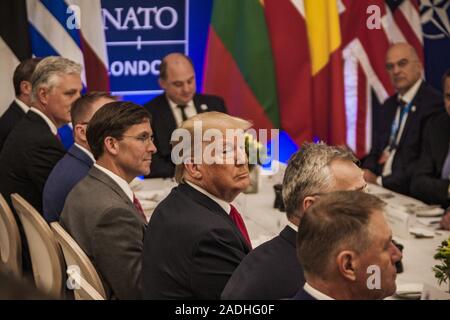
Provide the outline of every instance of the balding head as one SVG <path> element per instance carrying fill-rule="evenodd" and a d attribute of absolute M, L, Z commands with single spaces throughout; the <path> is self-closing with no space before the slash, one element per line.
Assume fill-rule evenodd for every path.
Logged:
<path fill-rule="evenodd" d="M 164 57 L 160 66 L 160 73 L 159 84 L 165 91 L 168 98 L 178 105 L 186 105 L 192 100 L 196 91 L 195 74 L 192 62 L 186 55 L 179 53 L 172 53 Z"/>
<path fill-rule="evenodd" d="M 406 93 L 422 76 L 422 65 L 415 49 L 410 44 L 404 43 L 398 43 L 393 45 L 388 49 L 386 57 L 386 69 L 396 90 L 401 94 Z"/>

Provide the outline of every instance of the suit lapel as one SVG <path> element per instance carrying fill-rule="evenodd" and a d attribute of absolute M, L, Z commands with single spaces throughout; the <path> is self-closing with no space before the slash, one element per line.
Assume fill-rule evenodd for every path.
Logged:
<path fill-rule="evenodd" d="M 402 145 L 405 142 L 403 141 L 407 135 L 407 133 L 415 119 L 421 111 L 422 99 L 422 94 L 425 83 L 423 81 L 412 101 L 412 104 L 411 109 L 408 114 L 402 134 L 401 138 L 398 145 Z"/>
<path fill-rule="evenodd" d="M 134 206 L 129 198 L 122 189 L 113 179 L 103 172 L 94 166 L 93 166 L 89 172 L 89 175 L 105 184 L 110 188 L 129 205 L 134 207 Z"/>
<path fill-rule="evenodd" d="M 183 183 L 178 186 L 179 191 L 188 195 L 188 197 L 205 207 L 207 207 L 210 211 L 214 212 L 220 216 L 227 224 L 231 226 L 236 234 L 237 234 L 241 241 L 249 251 L 251 250 L 247 243 L 247 240 L 243 236 L 239 229 L 231 219 L 228 213 L 224 211 L 222 207 L 213 200 L 204 194 L 198 191 L 187 184 Z"/>

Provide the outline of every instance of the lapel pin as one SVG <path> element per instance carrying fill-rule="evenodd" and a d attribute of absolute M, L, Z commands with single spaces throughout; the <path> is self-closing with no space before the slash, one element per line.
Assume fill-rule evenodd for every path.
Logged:
<path fill-rule="evenodd" d="M 205 104 L 202 104 L 200 107 L 200 108 L 202 111 L 206 111 L 208 108 L 209 107 Z"/>
<path fill-rule="evenodd" d="M 411 112 L 415 112 L 416 110 L 416 106 L 412 106 L 411 111 Z"/>

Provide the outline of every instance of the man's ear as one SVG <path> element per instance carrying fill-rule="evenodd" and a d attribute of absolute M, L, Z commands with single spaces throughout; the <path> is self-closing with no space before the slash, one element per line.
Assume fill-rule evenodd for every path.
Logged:
<path fill-rule="evenodd" d="M 105 151 L 113 155 L 117 155 L 119 152 L 119 145 L 118 140 L 112 137 L 109 136 L 105 138 L 103 142 Z"/>
<path fill-rule="evenodd" d="M 25 80 L 20 82 L 20 89 L 21 93 L 25 94 L 26 95 L 30 96 L 32 91 L 32 86 L 30 82 Z"/>
<path fill-rule="evenodd" d="M 45 106 L 48 104 L 49 96 L 49 90 L 46 88 L 40 87 L 37 91 L 37 98 L 40 103 Z"/>
<path fill-rule="evenodd" d="M 303 208 L 303 212 L 311 206 L 315 201 L 316 200 L 314 196 L 306 196 L 304 199 L 302 204 Z"/>
<path fill-rule="evenodd" d="M 346 250 L 339 252 L 339 253 L 336 258 L 336 263 L 338 267 L 339 273 L 345 278 L 350 281 L 356 281 L 356 273 L 358 262 L 358 258 L 355 252 L 350 250 Z"/>
<path fill-rule="evenodd" d="M 160 78 L 158 78 L 158 82 L 160 87 L 165 90 L 166 90 L 167 84 L 168 83 L 164 80 Z"/>
<path fill-rule="evenodd" d="M 74 137 L 75 136 L 79 139 L 84 142 L 87 142 L 86 132 L 87 127 L 84 125 L 80 124 L 76 124 L 73 129 L 74 133 Z"/>
<path fill-rule="evenodd" d="M 201 165 L 193 163 L 193 161 L 188 161 L 190 162 L 186 162 L 183 164 L 186 172 L 188 175 L 196 180 L 200 180 L 202 177 L 202 173 L 200 167 Z"/>

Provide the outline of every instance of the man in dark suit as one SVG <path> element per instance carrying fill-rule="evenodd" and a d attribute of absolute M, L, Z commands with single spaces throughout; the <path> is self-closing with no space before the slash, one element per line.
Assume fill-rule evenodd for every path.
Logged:
<path fill-rule="evenodd" d="M 397 93 L 386 100 L 382 107 L 374 115 L 372 141 L 372 147 L 362 166 L 365 170 L 365 178 L 367 182 L 378 184 L 391 190 L 405 194 L 409 194 L 410 178 L 413 173 L 413 168 L 419 157 L 421 146 L 421 139 L 425 123 L 430 114 L 438 110 L 441 104 L 441 95 L 429 85 L 422 80 L 422 66 L 413 47 L 405 43 L 398 43 L 389 48 L 386 58 L 386 68 Z"/>
<path fill-rule="evenodd" d="M 13 83 L 16 97 L 9 107 L 0 118 L 0 152 L 7 137 L 15 126 L 28 111 L 31 104 L 31 91 L 32 93 L 31 78 L 32 74 L 37 64 L 42 59 L 38 58 L 31 58 L 23 61 L 18 65 L 14 72 L 13 79 Z"/>
<path fill-rule="evenodd" d="M 39 62 L 32 76 L 32 106 L 30 110 L 15 127 L 9 135 L 0 154 L 0 191 L 11 206 L 10 194 L 18 193 L 28 201 L 38 212 L 42 213 L 42 194 L 45 182 L 52 169 L 65 153 L 63 146 L 57 136 L 57 129 L 70 121 L 70 111 L 72 103 L 80 96 L 82 85 L 80 76 L 81 72 L 81 66 L 73 61 L 60 57 L 48 57 Z"/>
<path fill-rule="evenodd" d="M 297 240 L 298 257 L 302 264 L 306 282 L 299 290 L 293 299 L 312 300 L 368 300 L 383 299 L 395 293 L 396 287 L 396 262 L 400 261 L 402 255 L 400 251 L 392 241 L 392 233 L 384 215 L 384 209 L 385 203 L 377 197 L 363 192 L 349 191 L 339 191 L 322 195 L 307 209 L 300 225 Z"/>
<path fill-rule="evenodd" d="M 450 150 L 449 146 L 450 142 L 450 69 L 443 76 L 444 101 L 446 112 L 442 112 L 435 115 L 428 121 L 423 138 L 423 144 L 420 158 L 416 166 L 411 185 L 411 193 L 414 197 L 431 204 L 438 204 L 445 208 L 450 207 Z M 441 226 L 445 229 L 450 229 L 450 213 L 447 213 L 441 221 Z"/>
<path fill-rule="evenodd" d="M 65 200 L 68 194 L 72 189 L 81 179 L 85 177 L 95 161 L 88 144 L 86 136 L 86 131 L 88 123 L 98 109 L 107 103 L 115 101 L 114 97 L 105 92 L 93 92 L 85 95 L 76 100 L 73 105 L 71 111 L 71 116 L 73 128 L 74 144 L 68 151 L 64 157 L 58 162 L 51 172 L 45 184 L 43 192 L 43 215 L 47 222 L 58 221 L 63 208 Z"/>
<path fill-rule="evenodd" d="M 315 144 L 306 143 L 290 158 L 285 174 L 283 184 L 283 196 L 289 223 L 278 236 L 262 244 L 247 255 L 236 269 L 226 285 L 221 297 L 225 299 L 240 299 L 244 300 L 253 299 L 278 299 L 291 298 L 304 283 L 304 278 L 301 265 L 297 259 L 296 248 L 297 229 L 305 209 L 314 202 L 316 195 L 336 190 L 362 190 L 366 186 L 361 169 L 354 163 L 356 159 L 350 151 L 346 149 L 330 146 L 323 143 Z"/>
<path fill-rule="evenodd" d="M 62 225 L 80 246 L 91 260 L 101 277 L 108 299 L 141 299 L 140 279 L 141 273 L 141 259 L 146 219 L 141 206 L 128 184 L 137 176 L 149 173 L 152 155 L 156 150 L 152 140 L 153 135 L 150 123 L 150 114 L 142 107 L 130 102 L 112 102 L 105 105 L 96 112 L 90 122 L 87 131 L 88 142 L 96 162 L 86 177 L 81 180 L 72 190 L 67 197 L 60 220 Z"/>
<path fill-rule="evenodd" d="M 42 213 L 42 195 L 45 182 L 52 169 L 65 153 L 64 147 L 57 136 L 57 128 L 69 122 L 71 105 L 80 95 L 82 85 L 80 76 L 81 72 L 81 66 L 73 61 L 60 57 L 47 57 L 39 62 L 31 78 L 32 88 L 32 106 L 30 110 L 15 127 L 9 135 L 0 154 L 0 192 L 11 207 L 13 208 L 10 195 L 17 192 L 34 207 L 38 212 Z M 31 271 L 31 266 L 26 239 L 20 222 L 19 227 L 21 233 L 23 248 L 22 252 L 23 266 L 25 272 Z"/>
<path fill-rule="evenodd" d="M 174 152 L 178 149 L 177 158 L 176 179 L 179 184 L 156 208 L 151 218 L 144 240 L 143 265 L 143 290 L 145 299 L 218 299 L 228 279 L 243 258 L 251 249 L 250 240 L 243 220 L 236 208 L 230 204 L 249 184 L 249 173 L 246 155 L 242 145 L 236 142 L 227 129 L 235 129 L 236 137 L 243 137 L 243 131 L 250 127 L 250 122 L 218 112 L 209 112 L 196 115 L 183 123 L 176 133 L 185 133 L 174 147 Z M 214 142 L 216 147 L 213 151 L 204 139 L 192 139 L 198 123 L 201 127 L 198 133 L 202 136 L 214 130 L 216 134 Z"/>
<path fill-rule="evenodd" d="M 223 99 L 219 97 L 210 95 L 196 94 L 196 86 L 195 73 L 192 62 L 190 58 L 180 53 L 173 53 L 166 56 L 161 62 L 160 69 L 159 83 L 165 92 L 145 105 L 152 115 L 155 139 L 155 143 L 158 149 L 158 153 L 154 157 L 151 170 L 150 177 L 174 177 L 175 166 L 171 160 L 171 146 L 170 142 L 172 133 L 184 120 L 196 114 L 209 111 L 217 111 L 227 113 Z"/>

